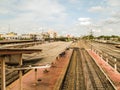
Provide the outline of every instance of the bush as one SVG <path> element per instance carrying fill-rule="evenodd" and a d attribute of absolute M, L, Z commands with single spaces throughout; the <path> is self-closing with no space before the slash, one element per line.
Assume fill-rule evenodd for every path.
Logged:
<path fill-rule="evenodd" d="M 0 38 L 0 40 L 4 40 L 4 38 Z"/>

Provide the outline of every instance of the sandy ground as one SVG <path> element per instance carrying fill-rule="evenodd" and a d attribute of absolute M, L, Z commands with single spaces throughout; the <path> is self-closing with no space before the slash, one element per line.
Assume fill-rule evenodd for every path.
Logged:
<path fill-rule="evenodd" d="M 33 46 L 34 47 L 30 47 L 28 48 L 37 49 L 42 49 L 42 52 L 38 53 L 28 54 L 23 54 L 23 59 L 27 60 L 34 59 L 38 59 L 39 61 L 40 58 L 44 58 L 39 62 L 44 64 L 48 63 L 51 63 L 54 59 L 55 61 L 55 59 L 60 53 L 66 49 L 66 47 L 69 47 L 72 42 L 64 42 L 58 41 L 60 42 L 55 42 L 47 43 L 39 45 Z"/>

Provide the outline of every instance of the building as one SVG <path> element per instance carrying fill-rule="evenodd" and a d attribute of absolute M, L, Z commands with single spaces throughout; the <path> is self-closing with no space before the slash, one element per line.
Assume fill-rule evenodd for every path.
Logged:
<path fill-rule="evenodd" d="M 15 40 L 19 38 L 20 37 L 16 34 L 18 33 L 11 32 L 9 33 L 3 34 L 2 33 L 1 38 L 3 38 L 7 40 Z"/>

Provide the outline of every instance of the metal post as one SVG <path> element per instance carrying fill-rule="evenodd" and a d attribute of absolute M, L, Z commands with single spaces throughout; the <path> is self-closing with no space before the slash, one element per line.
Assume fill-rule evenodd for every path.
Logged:
<path fill-rule="evenodd" d="M 115 60 L 114 68 L 117 72 L 117 65 L 116 61 L 117 61 L 115 57 L 114 61 Z"/>
<path fill-rule="evenodd" d="M 20 90 L 22 90 L 22 70 L 20 70 L 19 73 L 19 86 L 20 84 L 19 89 Z M 19 65 L 22 65 L 22 55 L 21 53 L 19 58 L 20 60 L 19 61 Z"/>
<path fill-rule="evenodd" d="M 102 59 L 102 54 L 100 55 L 101 57 L 101 61 Z"/>
<path fill-rule="evenodd" d="M 5 75 L 5 61 L 3 57 L 0 57 L 1 65 L 1 90 L 6 90 Z"/>
<path fill-rule="evenodd" d="M 108 58 L 106 58 L 106 62 L 108 63 Z"/>
<path fill-rule="evenodd" d="M 86 90 L 88 89 L 88 82 L 87 84 L 88 80 L 88 76 L 86 74 L 85 81 Z"/>
<path fill-rule="evenodd" d="M 37 86 L 37 69 L 35 69 L 35 83 Z"/>
<path fill-rule="evenodd" d="M 94 49 L 95 54 L 96 52 L 96 50 Z"/>

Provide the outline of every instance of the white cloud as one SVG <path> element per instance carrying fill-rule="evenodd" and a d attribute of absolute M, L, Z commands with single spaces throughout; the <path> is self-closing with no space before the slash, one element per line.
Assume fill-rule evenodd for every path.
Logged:
<path fill-rule="evenodd" d="M 92 24 L 92 22 L 91 18 L 87 18 L 89 17 L 85 18 L 78 18 L 78 23 L 81 25 L 86 25 L 84 26 Z"/>
<path fill-rule="evenodd" d="M 107 0 L 108 5 L 113 6 L 120 6 L 120 0 Z"/>
<path fill-rule="evenodd" d="M 114 12 L 112 15 L 112 17 L 117 18 L 115 19 L 120 19 L 120 11 L 118 12 Z"/>
<path fill-rule="evenodd" d="M 91 18 L 86 17 L 88 18 L 80 18 L 82 17 L 78 18 L 78 20 L 82 22 L 91 21 Z"/>
<path fill-rule="evenodd" d="M 8 14 L 9 12 L 10 11 L 4 8 L 0 8 L 0 14 Z"/>
<path fill-rule="evenodd" d="M 101 30 L 101 34 L 106 35 L 120 35 L 120 30 L 119 32 L 120 24 L 120 19 L 114 18 L 115 17 L 111 17 L 109 18 L 108 18 L 104 20 L 100 21 L 100 23 L 98 23 L 102 26 L 98 28 L 102 29 Z"/>
<path fill-rule="evenodd" d="M 17 1 L 19 0 L 14 0 L 8 1 L 10 0 L 6 0 L 4 1 L 0 1 L 0 14 L 1 14 L 0 16 L 4 14 L 5 15 L 7 15 L 2 17 L 6 17 L 11 19 L 6 19 L 0 20 L 0 23 L 2 23 L 14 25 L 14 27 L 18 27 L 20 25 L 25 27 L 23 29 L 27 31 L 28 29 L 31 30 L 35 30 L 31 28 L 27 28 L 27 27 L 31 26 L 34 26 L 35 23 L 36 25 L 40 26 L 44 24 L 48 24 L 54 26 L 52 27 L 57 27 L 58 24 L 62 24 L 66 22 L 65 21 L 67 17 L 66 8 L 57 1 L 55 0 L 50 1 L 52 0 L 23 0 Z M 20 32 L 22 30 L 21 28 Z"/>
<path fill-rule="evenodd" d="M 77 27 L 75 31 L 70 31 L 73 33 L 78 32 L 82 33 L 88 29 L 88 28 L 92 28 L 95 29 L 95 32 L 101 33 L 105 34 L 102 31 L 102 29 L 107 29 L 107 27 L 117 30 L 116 32 L 118 32 L 120 27 L 120 4 L 120 0 L 106 0 L 100 1 L 100 3 L 94 0 L 93 1 L 79 0 L 66 0 L 65 3 L 58 0 L 0 0 L 0 25 L 3 24 L 4 28 L 1 28 L 1 30 L 8 31 L 8 24 L 11 24 L 11 30 L 15 30 L 21 32 L 29 32 L 31 29 L 31 32 L 38 31 L 36 30 L 40 31 L 45 27 L 59 29 L 59 31 L 58 32 L 62 33 L 60 29 L 65 30 L 65 27 L 72 27 L 73 23 L 75 23 L 77 22 L 81 30 L 80 32 L 78 29 Z M 79 14 L 80 15 L 79 17 L 85 16 L 85 18 L 79 18 L 77 19 L 79 20 L 75 21 Z M 96 19 L 96 22 L 91 18 L 88 17 L 92 17 Z M 80 10 L 86 10 L 87 8 L 87 11 L 85 11 L 81 14 L 82 11 Z M 96 24 L 98 25 L 94 25 L 94 23 Z M 94 3 L 92 2 L 95 1 Z M 96 14 L 97 11 L 97 16 Z M 91 5 L 91 9 L 90 7 Z M 89 7 L 89 11 L 88 9 Z M 69 17 L 68 15 L 69 13 Z"/>
<path fill-rule="evenodd" d="M 99 6 L 96 6 L 92 7 L 87 11 L 92 12 L 103 12 L 105 9 L 103 7 Z"/>
<path fill-rule="evenodd" d="M 78 24 L 83 25 L 90 25 L 92 23 L 88 21 L 86 22 L 81 22 Z"/>
<path fill-rule="evenodd" d="M 79 1 L 77 0 L 67 0 L 71 2 L 69 3 L 77 3 Z"/>
<path fill-rule="evenodd" d="M 120 23 L 120 12 L 115 12 L 111 14 L 110 17 L 107 18 L 103 20 L 103 24 L 116 24 L 116 25 Z"/>
<path fill-rule="evenodd" d="M 95 26 L 92 28 L 95 29 L 95 33 L 99 35 L 111 35 L 111 34 L 115 35 L 113 34 L 120 35 L 120 30 L 119 32 L 120 24 L 120 13 L 119 15 L 120 11 L 120 0 L 106 0 L 105 6 L 96 6 L 92 7 L 87 11 L 95 13 L 96 12 L 100 14 L 101 16 L 99 20 L 97 22 L 98 26 L 97 27 Z M 101 32 L 98 31 L 102 30 L 101 31 Z"/>
<path fill-rule="evenodd" d="M 107 31 L 111 32 L 115 31 L 111 28 L 107 28 Z"/>
<path fill-rule="evenodd" d="M 51 19 L 55 19 L 58 18 L 59 20 L 59 18 L 64 20 L 66 18 L 67 14 L 65 12 L 65 7 L 60 4 L 55 0 L 53 0 L 51 3 L 51 0 L 29 0 L 31 1 L 25 0 L 21 0 L 19 4 L 19 2 L 16 3 L 18 4 L 14 5 L 15 1 L 16 1 L 18 0 L 12 0 L 12 3 L 8 3 L 7 2 L 8 6 L 4 5 L 4 2 L 3 4 L 0 8 L 0 10 L 1 13 L 8 13 L 9 16 L 10 11 L 14 17 L 15 16 L 12 20 L 13 21 L 15 20 L 16 22 L 18 18 L 18 22 L 20 20 L 26 21 L 28 18 L 29 22 L 31 20 L 36 20 L 34 19 L 40 20 L 44 20 L 44 19 L 49 21 L 49 19 L 53 18 Z M 8 0 L 5 1 L 8 2 L 6 1 L 10 2 Z M 1 8 L 3 8 L 5 9 L 1 9 Z"/>
<path fill-rule="evenodd" d="M 101 29 L 92 29 L 93 32 L 97 34 L 100 33 L 101 33 Z"/>
<path fill-rule="evenodd" d="M 18 9 L 25 11 L 35 12 L 39 14 L 45 15 L 58 14 L 63 13 L 65 9 L 65 8 L 56 1 L 54 0 L 51 2 L 51 0 L 32 0 L 28 2 L 27 0 L 27 2 L 22 5 L 24 6 L 20 6 L 20 8 Z"/>

